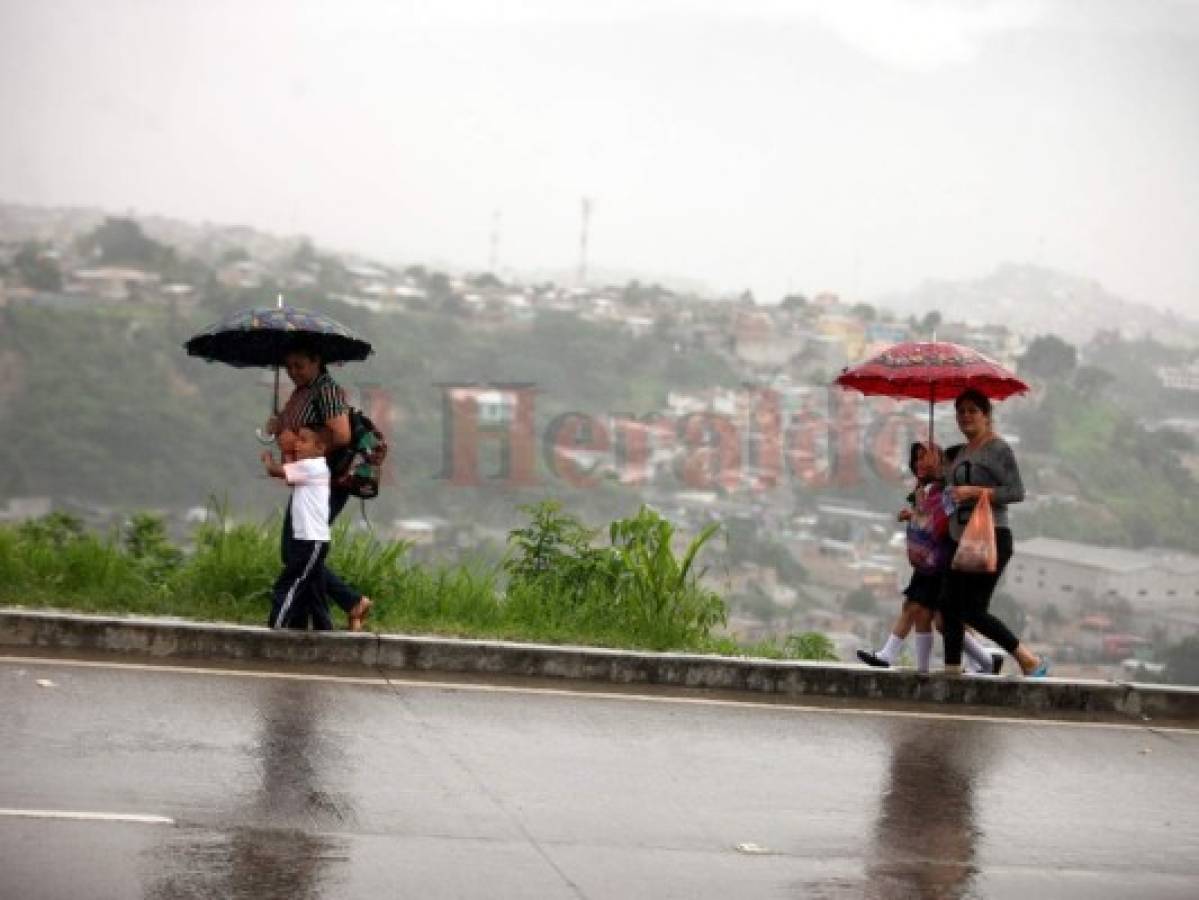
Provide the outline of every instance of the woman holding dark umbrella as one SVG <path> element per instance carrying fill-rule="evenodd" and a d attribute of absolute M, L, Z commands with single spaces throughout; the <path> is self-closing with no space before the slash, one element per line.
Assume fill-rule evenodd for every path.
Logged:
<path fill-rule="evenodd" d="M 268 418 L 265 431 L 276 439 L 285 461 L 289 461 L 298 428 L 304 426 L 320 428 L 332 452 L 348 444 L 351 436 L 348 406 L 342 389 L 329 374 L 315 342 L 303 334 L 297 334 L 289 342 L 284 358 L 284 367 L 295 388 L 281 412 Z M 360 631 L 373 603 L 322 564 L 322 578 L 326 595 L 347 613 L 350 631 Z M 330 493 L 330 525 L 350 499 L 348 492 L 332 487 Z M 283 523 L 282 538 L 285 560 L 287 544 L 292 538 L 290 502 Z"/>
<path fill-rule="evenodd" d="M 1050 662 L 1031 653 L 1005 625 L 987 610 L 997 583 L 1012 555 L 1013 542 L 1006 506 L 1024 499 L 1024 490 L 1015 456 L 1010 447 L 993 429 L 991 402 L 980 390 L 969 389 L 957 395 L 955 406 L 958 426 L 967 442 L 949 449 L 947 488 L 957 506 L 950 518 L 950 535 L 956 546 L 979 498 L 986 493 L 993 507 L 998 563 L 995 573 L 968 572 L 950 569 L 943 582 L 940 604 L 944 619 L 943 639 L 946 672 L 960 672 L 964 624 L 968 625 L 992 640 L 1016 659 L 1026 676 L 1042 677 L 1048 674 Z"/>

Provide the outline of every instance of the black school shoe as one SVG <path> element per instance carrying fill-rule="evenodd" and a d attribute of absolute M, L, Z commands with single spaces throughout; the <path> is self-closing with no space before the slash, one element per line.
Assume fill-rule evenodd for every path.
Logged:
<path fill-rule="evenodd" d="M 856 653 L 860 661 L 872 667 L 889 668 L 891 664 L 871 651 L 858 649 Z"/>

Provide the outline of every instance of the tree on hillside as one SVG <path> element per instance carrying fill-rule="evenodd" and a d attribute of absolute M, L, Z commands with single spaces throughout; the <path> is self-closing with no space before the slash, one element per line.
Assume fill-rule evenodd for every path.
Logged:
<path fill-rule="evenodd" d="M 18 276 L 25 285 L 34 290 L 56 292 L 62 288 L 62 277 L 60 268 L 54 257 L 46 253 L 46 246 L 35 242 L 28 242 L 23 245 L 14 258 L 13 267 Z"/>
<path fill-rule="evenodd" d="M 496 276 L 490 272 L 485 272 L 480 274 L 474 275 L 468 278 L 468 282 L 474 287 L 482 289 L 493 288 L 500 288 L 504 287 L 504 283 Z"/>
<path fill-rule="evenodd" d="M 441 272 L 434 272 L 428 276 L 427 286 L 427 290 L 431 299 L 435 301 L 443 301 L 449 298 L 453 292 L 451 283 L 449 277 Z"/>
<path fill-rule="evenodd" d="M 1073 381 L 1075 388 L 1084 396 L 1088 398 L 1094 398 L 1100 395 L 1106 387 L 1115 380 L 1115 376 L 1106 370 L 1095 366 L 1084 365 L 1079 367 L 1074 371 Z"/>
<path fill-rule="evenodd" d="M 857 303 L 851 309 L 851 313 L 858 318 L 866 322 L 874 321 L 877 316 L 877 311 L 873 306 L 867 303 Z"/>
<path fill-rule="evenodd" d="M 1192 453 L 1196 451 L 1197 445 L 1196 439 L 1189 434 L 1169 427 L 1162 427 L 1153 432 L 1156 436 L 1160 446 L 1165 449 L 1178 453 Z"/>
<path fill-rule="evenodd" d="M 313 244 L 307 237 L 301 239 L 295 250 L 291 255 L 290 264 L 292 268 L 301 270 L 311 268 L 319 263 L 318 255 Z"/>
<path fill-rule="evenodd" d="M 125 264 L 159 269 L 172 263 L 175 255 L 173 248 L 146 237 L 138 223 L 131 218 L 107 217 L 104 222 L 91 232 L 81 237 L 78 243 L 81 251 L 106 264 Z"/>
<path fill-rule="evenodd" d="M 1017 370 L 1019 374 L 1030 376 L 1048 381 L 1064 377 L 1072 373 L 1077 366 L 1077 351 L 1075 347 L 1055 335 L 1045 335 L 1037 337 L 1032 341 L 1027 350 L 1017 361 Z"/>
<path fill-rule="evenodd" d="M 218 259 L 218 263 L 223 266 L 248 261 L 252 258 L 249 253 L 244 247 L 236 246 L 225 249 L 220 255 Z"/>
<path fill-rule="evenodd" d="M 931 335 L 939 326 L 943 321 L 940 312 L 936 310 L 932 310 L 925 315 L 920 321 L 918 325 L 919 330 L 927 335 Z"/>
<path fill-rule="evenodd" d="M 801 294 L 788 294 L 782 300 L 780 305 L 782 309 L 792 312 L 800 312 L 808 305 L 808 301 L 806 297 Z"/>

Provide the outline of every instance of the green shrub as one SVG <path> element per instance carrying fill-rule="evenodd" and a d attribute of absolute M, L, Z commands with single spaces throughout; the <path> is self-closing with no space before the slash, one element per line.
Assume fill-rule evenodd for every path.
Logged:
<path fill-rule="evenodd" d="M 529 524 L 510 533 L 510 555 L 503 565 L 509 577 L 506 608 L 509 621 L 546 629 L 551 633 L 573 631 L 594 637 L 620 635 L 626 643 L 653 648 L 696 648 L 711 635 L 712 628 L 726 621 L 727 611 L 720 597 L 699 584 L 702 573 L 693 570 L 695 557 L 719 526 L 709 525 L 691 542 L 680 559 L 673 551 L 674 525 L 646 506 L 633 517 L 614 521 L 609 528 L 610 547 L 596 547 L 591 542 L 596 533 L 563 511 L 555 500 L 521 508 L 530 516 Z"/>
<path fill-rule="evenodd" d="M 248 524 L 231 525 L 223 511 L 196 528 L 194 552 L 172 579 L 170 611 L 182 614 L 189 610 L 201 617 L 240 622 L 264 620 L 269 609 L 271 587 L 280 570 L 280 527 L 276 519 L 266 525 Z"/>
<path fill-rule="evenodd" d="M 375 630 L 408 631 L 643 648 L 763 655 L 779 658 L 831 658 L 831 647 L 821 635 L 794 636 L 781 646 L 769 641 L 747 649 L 713 632 L 727 621 L 724 600 L 701 584 L 696 558 L 718 528 L 707 526 L 677 555 L 674 525 L 649 508 L 610 524 L 606 546 L 593 543 L 598 533 L 565 512 L 556 501 L 526 507 L 529 523 L 511 532 L 508 555 L 500 566 L 475 563 L 441 566 L 413 564 L 407 543 L 383 541 L 342 524 L 334 530 L 330 566 L 376 602 L 369 624 Z M 213 501 L 208 520 L 194 530 L 194 548 L 186 554 L 170 542 L 161 519 L 144 513 L 133 516 L 123 529 L 103 537 L 85 532 L 77 519 L 57 514 L 12 528 L 0 527 L 0 602 L 126 613 L 172 614 L 209 621 L 262 622 L 269 608 L 271 587 L 280 570 L 280 521 L 232 524 L 224 504 Z"/>

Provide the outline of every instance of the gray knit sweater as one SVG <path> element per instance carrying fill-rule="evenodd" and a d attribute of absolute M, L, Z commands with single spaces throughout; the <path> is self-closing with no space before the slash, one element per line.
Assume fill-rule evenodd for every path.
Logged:
<path fill-rule="evenodd" d="M 965 443 L 948 449 L 947 455 L 952 461 L 948 463 L 947 484 L 952 486 L 972 485 L 992 488 L 994 493 L 991 499 L 996 527 L 1009 527 L 1007 505 L 1023 501 L 1025 493 L 1015 456 L 1009 445 L 1001 437 L 997 437 L 971 451 Z M 960 505 L 950 519 L 950 537 L 958 542 L 976 502 L 969 501 Z"/>

